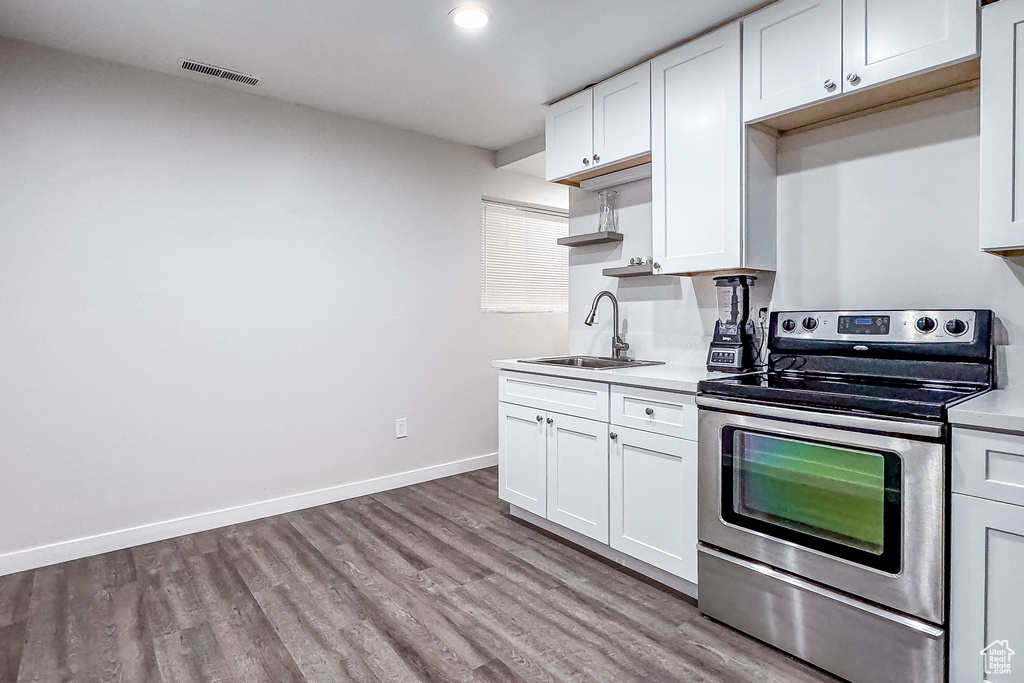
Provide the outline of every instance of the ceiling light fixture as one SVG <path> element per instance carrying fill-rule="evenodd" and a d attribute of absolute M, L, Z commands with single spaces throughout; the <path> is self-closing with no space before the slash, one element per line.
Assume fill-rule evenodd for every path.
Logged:
<path fill-rule="evenodd" d="M 452 10 L 448 16 L 454 24 L 460 28 L 473 30 L 482 28 L 489 23 L 490 17 L 490 13 L 487 9 L 477 6 L 462 6 Z"/>

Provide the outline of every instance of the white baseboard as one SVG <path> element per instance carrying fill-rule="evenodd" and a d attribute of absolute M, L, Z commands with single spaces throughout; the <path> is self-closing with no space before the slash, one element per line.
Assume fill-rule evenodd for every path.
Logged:
<path fill-rule="evenodd" d="M 205 513 L 70 540 L 0 555 L 0 576 L 191 534 L 381 492 L 497 465 L 497 454 L 495 453 L 392 475 Z"/>

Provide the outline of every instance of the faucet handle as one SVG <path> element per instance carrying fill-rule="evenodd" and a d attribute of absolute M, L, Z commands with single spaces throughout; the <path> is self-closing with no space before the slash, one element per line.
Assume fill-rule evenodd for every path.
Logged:
<path fill-rule="evenodd" d="M 629 344 L 621 339 L 621 337 L 615 336 L 613 343 L 613 356 L 617 358 L 624 358 L 629 348 Z"/>

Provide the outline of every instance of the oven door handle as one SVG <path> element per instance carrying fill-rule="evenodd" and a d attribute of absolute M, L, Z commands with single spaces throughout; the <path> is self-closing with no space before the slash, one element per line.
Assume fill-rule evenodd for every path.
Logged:
<path fill-rule="evenodd" d="M 780 407 L 771 405 L 749 403 L 741 401 L 721 399 L 704 396 L 697 396 L 696 401 L 698 407 L 761 417 L 769 417 L 800 422 L 860 430 L 891 433 L 911 436 L 940 438 L 943 434 L 942 424 L 913 421 L 888 420 L 856 415 L 829 413 Z"/>

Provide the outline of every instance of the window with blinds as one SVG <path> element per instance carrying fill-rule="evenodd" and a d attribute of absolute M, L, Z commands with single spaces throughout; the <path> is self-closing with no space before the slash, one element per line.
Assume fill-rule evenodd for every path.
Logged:
<path fill-rule="evenodd" d="M 564 212 L 515 205 L 488 200 L 482 200 L 482 266 L 481 311 L 486 312 L 568 312 L 568 249 L 557 244 L 556 239 L 568 235 L 568 215 Z"/>

